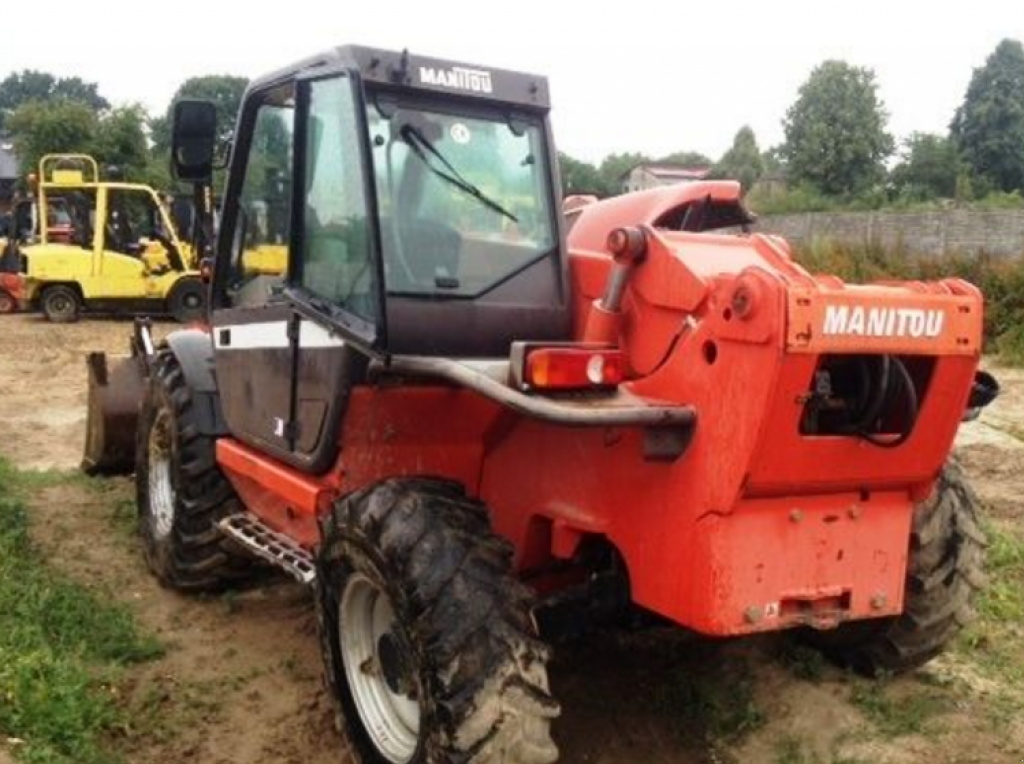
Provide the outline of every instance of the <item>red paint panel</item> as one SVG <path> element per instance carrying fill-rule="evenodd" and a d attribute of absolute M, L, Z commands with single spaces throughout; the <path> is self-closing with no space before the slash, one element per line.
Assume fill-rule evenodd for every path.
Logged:
<path fill-rule="evenodd" d="M 286 534 L 304 548 L 312 550 L 319 546 L 321 540 L 317 516 L 314 514 L 298 513 L 272 489 L 245 475 L 225 470 L 227 476 L 247 509 L 276 531 Z"/>
<path fill-rule="evenodd" d="M 356 388 L 350 399 L 342 435 L 343 445 L 336 472 L 339 487 L 345 492 L 391 476 L 416 475 L 444 476 L 462 482 L 471 493 L 477 490 L 481 463 L 486 442 L 500 421 L 500 406 L 463 389 L 406 385 Z"/>
<path fill-rule="evenodd" d="M 305 514 L 315 514 L 322 505 L 322 497 L 329 489 L 325 483 L 296 471 L 233 439 L 227 438 L 217 441 L 216 461 L 227 473 L 243 476 L 265 487 L 277 495 L 295 511 Z"/>
<path fill-rule="evenodd" d="M 817 600 L 832 612 L 820 613 L 842 620 L 898 614 L 902 609 L 910 527 L 913 505 L 905 493 L 875 493 L 866 500 L 857 493 L 742 501 L 727 515 L 710 514 L 698 520 L 691 555 L 703 563 L 690 568 L 686 587 L 691 589 L 689 625 L 705 633 L 724 635 L 770 630 L 800 625 L 809 614 L 795 605 L 804 601 L 811 612 Z M 848 607 L 834 613 L 840 601 Z"/>
<path fill-rule="evenodd" d="M 982 329 L 981 306 L 974 296 L 924 293 L 908 287 L 876 286 L 872 287 L 845 287 L 841 289 L 792 290 L 788 298 L 788 315 L 787 349 L 794 353 L 885 353 L 903 355 L 956 355 L 977 357 L 980 353 Z"/>
<path fill-rule="evenodd" d="M 216 453 L 218 464 L 235 489 L 247 509 L 274 529 L 288 535 L 305 548 L 312 549 L 319 545 L 318 512 L 329 505 L 335 493 L 327 483 L 297 472 L 248 446 L 230 438 L 218 439 Z"/>

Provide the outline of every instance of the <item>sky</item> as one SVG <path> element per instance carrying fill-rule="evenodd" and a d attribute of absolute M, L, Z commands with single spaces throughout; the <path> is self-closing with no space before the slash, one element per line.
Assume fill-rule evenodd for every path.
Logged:
<path fill-rule="evenodd" d="M 556 142 L 565 153 L 593 162 L 615 151 L 639 151 L 655 156 L 686 149 L 720 157 L 742 125 L 751 125 L 763 149 L 783 141 L 782 118 L 812 69 L 827 58 L 875 69 L 881 97 L 890 115 L 889 129 L 899 140 L 914 131 L 945 132 L 972 75 L 1002 38 L 1024 39 L 1024 10 L 1019 1 L 974 0 L 965 4 L 862 0 L 844 3 L 753 0 L 592 3 L 526 0 L 461 2 L 454 0 L 327 1 L 191 0 L 145 3 L 122 0 L 49 0 L 45 3 L 19 2 L 5 15 L 5 33 L 0 41 L 0 78 L 27 67 L 98 82 L 101 93 L 114 103 L 140 102 L 153 113 L 162 113 L 179 84 L 190 76 L 219 73 L 257 76 L 337 44 L 358 43 L 546 75 L 551 81 Z"/>

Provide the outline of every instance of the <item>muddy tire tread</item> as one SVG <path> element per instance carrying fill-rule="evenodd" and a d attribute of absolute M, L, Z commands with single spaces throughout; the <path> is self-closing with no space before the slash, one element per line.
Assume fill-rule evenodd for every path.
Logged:
<path fill-rule="evenodd" d="M 254 566 L 248 558 L 237 553 L 217 527 L 217 523 L 226 516 L 242 510 L 233 489 L 216 464 L 214 439 L 200 434 L 195 422 L 193 399 L 178 361 L 168 347 L 161 347 L 151 365 L 150 389 L 142 408 L 136 453 L 137 465 L 136 474 L 137 500 L 147 562 L 162 584 L 177 590 L 195 592 L 219 591 L 250 576 Z M 145 512 L 148 490 L 148 442 L 149 424 L 155 414 L 153 405 L 171 406 L 175 424 L 176 454 L 171 460 L 176 499 L 175 518 L 170 537 L 160 550 L 146 533 Z"/>
<path fill-rule="evenodd" d="M 492 532 L 485 505 L 466 497 L 459 483 L 433 478 L 390 479 L 341 499 L 324 521 L 319 581 L 321 633 L 329 686 L 336 699 L 343 695 L 344 670 L 332 644 L 331 630 L 336 632 L 337 570 L 347 560 L 367 559 L 402 585 L 388 591 L 393 601 L 401 602 L 417 652 L 428 699 L 424 714 L 425 735 L 416 761 L 461 764 L 550 764 L 559 756 L 550 735 L 550 722 L 560 711 L 549 690 L 546 669 L 550 649 L 538 639 L 531 615 L 532 595 L 512 574 L 512 545 Z M 348 728 L 350 740 L 359 737 L 339 704 L 339 725 Z M 361 762 L 377 762 L 373 755 L 356 750 Z"/>

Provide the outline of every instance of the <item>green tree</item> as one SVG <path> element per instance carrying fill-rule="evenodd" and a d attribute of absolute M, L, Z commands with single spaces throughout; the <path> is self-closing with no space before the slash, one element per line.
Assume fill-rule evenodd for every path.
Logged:
<path fill-rule="evenodd" d="M 765 164 L 753 130 L 748 126 L 744 126 L 738 131 L 730 148 L 714 167 L 713 173 L 715 177 L 738 180 L 745 191 L 749 191 L 765 171 Z"/>
<path fill-rule="evenodd" d="M 88 105 L 75 101 L 55 101 L 51 102 L 31 101 L 18 108 L 10 117 L 8 126 L 13 139 L 15 150 L 25 170 L 37 168 L 40 157 L 52 153 L 83 153 L 92 155 L 102 167 L 117 166 L 129 181 L 149 181 L 149 150 L 145 132 L 146 114 L 143 108 L 137 105 L 116 108 L 98 116 Z"/>
<path fill-rule="evenodd" d="M 140 182 L 145 180 L 149 162 L 149 148 L 145 130 L 148 115 L 142 106 L 138 104 L 115 108 L 101 117 L 97 133 L 89 143 L 89 152 L 103 165 L 117 166 L 128 180 Z"/>
<path fill-rule="evenodd" d="M 98 93 L 98 84 L 84 81 L 76 76 L 66 78 L 58 78 L 55 82 L 50 100 L 65 100 L 83 103 L 97 111 L 103 111 L 110 108 L 109 101 Z"/>
<path fill-rule="evenodd" d="M 216 106 L 219 138 L 222 144 L 229 142 L 234 132 L 235 123 L 243 95 L 249 81 L 243 77 L 228 75 L 207 75 L 188 79 L 178 88 L 165 115 L 151 120 L 150 125 L 154 154 L 162 157 L 169 154 L 174 103 L 183 98 L 190 98 L 210 101 Z"/>
<path fill-rule="evenodd" d="M 590 163 L 576 159 L 559 151 L 559 164 L 561 173 L 562 187 L 563 194 L 592 194 L 602 197 L 616 193 L 617 189 L 609 188 L 597 167 Z"/>
<path fill-rule="evenodd" d="M 8 118 L 7 125 L 13 139 L 15 150 L 25 171 L 38 166 L 39 159 L 46 154 L 63 152 L 84 153 L 89 151 L 97 134 L 99 122 L 96 112 L 85 104 L 71 101 L 58 101 L 51 103 L 31 101 L 22 105 Z"/>
<path fill-rule="evenodd" d="M 951 140 L 940 135 L 924 133 L 914 133 L 903 142 L 900 163 L 891 171 L 890 180 L 895 192 L 906 198 L 919 199 L 952 198 L 957 195 L 957 180 L 961 170 L 956 148 Z"/>
<path fill-rule="evenodd" d="M 874 72 L 867 68 L 855 67 L 841 61 L 829 60 L 816 67 L 800 89 L 796 102 L 790 107 L 784 120 L 785 140 L 783 151 L 790 180 L 795 183 L 804 182 L 831 196 L 861 192 L 880 182 L 884 176 L 884 160 L 893 153 L 894 141 L 886 129 L 887 115 L 878 96 Z"/>
<path fill-rule="evenodd" d="M 34 70 L 25 70 L 8 75 L 0 84 L 0 130 L 8 129 L 7 121 L 16 110 L 23 105 L 32 102 L 72 101 L 83 104 L 95 112 L 109 108 L 109 102 L 99 94 L 97 84 L 84 81 L 78 77 L 58 78 L 51 74 Z"/>
<path fill-rule="evenodd" d="M 951 137 L 964 161 L 976 175 L 986 179 L 1004 192 L 1024 188 L 1024 48 L 1019 41 L 1006 39 L 1001 41 L 982 67 L 975 69 L 963 102 L 956 113 L 951 126 Z"/>

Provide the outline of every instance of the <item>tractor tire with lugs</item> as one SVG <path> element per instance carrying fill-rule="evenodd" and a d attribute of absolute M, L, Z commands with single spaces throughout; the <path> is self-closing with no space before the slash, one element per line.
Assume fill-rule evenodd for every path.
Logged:
<path fill-rule="evenodd" d="M 920 667 L 938 655 L 974 616 L 973 604 L 985 581 L 983 567 L 986 539 L 979 525 L 979 500 L 957 464 L 950 462 L 943 470 L 932 497 L 915 508 L 905 592 L 904 612 L 899 617 L 848 624 L 833 632 L 812 633 L 808 639 L 836 662 L 868 676 L 901 673 Z"/>
<path fill-rule="evenodd" d="M 512 574 L 512 546 L 491 531 L 486 506 L 466 496 L 459 484 L 435 478 L 390 479 L 340 499 L 323 522 L 323 543 L 318 561 L 317 609 L 327 680 L 337 703 L 339 727 L 343 729 L 361 764 L 550 764 L 559 756 L 550 734 L 550 723 L 560 710 L 549 692 L 546 666 L 550 649 L 538 640 L 531 613 L 532 595 Z"/>
<path fill-rule="evenodd" d="M 251 560 L 235 553 L 216 524 L 226 516 L 241 510 L 233 488 L 220 471 L 215 460 L 214 438 L 201 434 L 197 426 L 193 398 L 179 363 L 169 348 L 159 349 L 151 365 L 151 375 L 139 418 L 136 449 L 136 485 L 140 532 L 148 565 L 163 586 L 184 591 L 216 591 L 247 576 L 252 568 Z"/>

